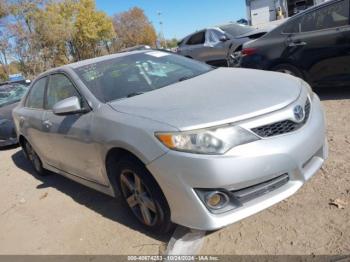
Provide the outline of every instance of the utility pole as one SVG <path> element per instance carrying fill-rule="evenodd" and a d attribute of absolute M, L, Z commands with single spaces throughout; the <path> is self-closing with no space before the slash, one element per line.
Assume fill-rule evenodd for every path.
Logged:
<path fill-rule="evenodd" d="M 161 39 L 163 42 L 165 48 L 167 48 L 166 40 L 165 40 L 163 28 L 163 23 L 161 17 L 162 14 L 159 10 L 157 13 L 159 18 L 160 30 L 160 35 L 162 39 Z"/>

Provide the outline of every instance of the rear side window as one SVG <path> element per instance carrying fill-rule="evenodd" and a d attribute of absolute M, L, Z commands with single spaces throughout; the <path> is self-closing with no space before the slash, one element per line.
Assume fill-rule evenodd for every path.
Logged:
<path fill-rule="evenodd" d="M 205 40 L 205 31 L 200 31 L 202 32 L 199 32 L 195 34 L 190 37 L 186 44 L 189 45 L 191 45 L 204 44 Z"/>
<path fill-rule="evenodd" d="M 67 98 L 74 96 L 80 97 L 72 82 L 64 75 L 62 74 L 55 74 L 51 76 L 50 77 L 50 78 L 47 91 L 47 97 L 46 108 L 48 109 L 52 109 L 55 104 L 60 101 Z"/>
<path fill-rule="evenodd" d="M 41 109 L 43 108 L 44 100 L 45 87 L 46 85 L 47 77 L 44 77 L 35 82 L 31 89 L 27 98 L 25 106 L 31 108 Z"/>
<path fill-rule="evenodd" d="M 349 0 L 344 0 L 339 2 L 326 6 L 312 12 L 306 14 L 301 18 L 300 25 L 301 32 L 306 32 L 334 28 L 349 25 Z"/>

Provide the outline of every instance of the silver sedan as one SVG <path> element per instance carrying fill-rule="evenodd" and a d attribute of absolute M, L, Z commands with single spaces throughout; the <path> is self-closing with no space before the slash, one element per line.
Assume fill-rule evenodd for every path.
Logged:
<path fill-rule="evenodd" d="M 244 69 L 222 68 L 215 69 L 203 63 L 170 53 L 152 50 L 146 50 L 111 55 L 71 64 L 45 72 L 34 81 L 29 91 L 13 112 L 18 138 L 25 154 L 32 163 L 36 172 L 43 176 L 47 169 L 112 196 L 121 196 L 136 218 L 150 230 L 166 232 L 174 223 L 197 229 L 212 230 L 223 227 L 260 211 L 294 194 L 322 165 L 327 157 L 324 114 L 319 98 L 303 80 L 284 74 Z"/>

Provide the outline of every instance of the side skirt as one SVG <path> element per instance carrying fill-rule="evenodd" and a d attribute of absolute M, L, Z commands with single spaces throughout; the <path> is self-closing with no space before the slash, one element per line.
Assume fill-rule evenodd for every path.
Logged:
<path fill-rule="evenodd" d="M 43 163 L 44 168 L 48 170 L 63 176 L 78 183 L 86 186 L 102 193 L 115 197 L 115 193 L 112 187 L 110 186 L 106 186 L 84 178 L 68 173 L 62 170 L 56 168 L 50 165 L 48 165 L 45 163 Z"/>

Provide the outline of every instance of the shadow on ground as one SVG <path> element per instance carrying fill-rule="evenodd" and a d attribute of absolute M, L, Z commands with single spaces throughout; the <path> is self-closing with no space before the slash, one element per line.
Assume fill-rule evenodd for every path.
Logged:
<path fill-rule="evenodd" d="M 13 145 L 12 145 L 0 147 L 0 151 L 4 151 L 14 149 L 20 146 L 17 144 Z"/>
<path fill-rule="evenodd" d="M 314 91 L 315 92 L 317 93 L 321 100 L 339 100 L 350 99 L 350 87 L 330 87 L 328 88 L 315 88 Z"/>
<path fill-rule="evenodd" d="M 29 161 L 24 156 L 24 155 L 21 149 L 12 155 L 12 159 L 17 167 L 25 171 L 42 182 L 37 188 L 39 189 L 52 187 L 71 197 L 75 201 L 111 220 L 124 225 L 132 229 L 140 232 L 148 236 L 163 242 L 168 242 L 171 237 L 172 231 L 164 235 L 154 234 L 144 230 L 142 226 L 138 222 L 131 213 L 122 203 L 120 198 L 116 199 L 82 185 L 55 173 L 49 172 L 47 176 L 37 176 Z"/>

